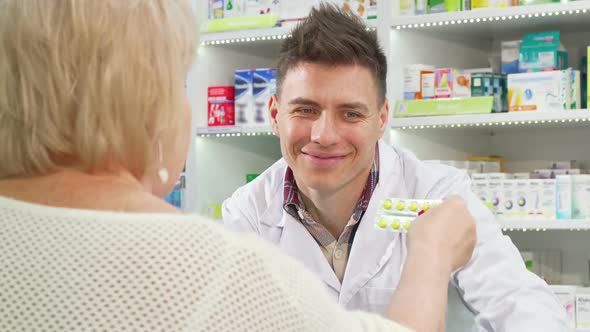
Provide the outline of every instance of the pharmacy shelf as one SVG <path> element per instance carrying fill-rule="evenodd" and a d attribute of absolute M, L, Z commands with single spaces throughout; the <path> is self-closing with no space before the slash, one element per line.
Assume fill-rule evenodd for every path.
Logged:
<path fill-rule="evenodd" d="M 273 134 L 272 129 L 270 125 L 254 126 L 243 127 L 238 125 L 234 126 L 223 126 L 205 127 L 201 127 L 197 128 L 197 136 L 202 137 L 230 137 L 253 136 L 272 136 Z"/>
<path fill-rule="evenodd" d="M 409 16 L 399 16 L 392 18 L 391 27 L 396 30 L 407 30 L 429 32 L 440 34 L 449 34 L 483 37 L 494 37 L 501 33 L 513 33 L 517 31 L 531 31 L 537 29 L 547 30 L 556 29 L 563 31 L 588 31 L 590 27 L 587 22 L 590 17 L 590 0 L 574 2 L 501 8 L 493 8 L 477 9 L 469 11 Z"/>
<path fill-rule="evenodd" d="M 211 33 L 203 33 L 200 38 L 201 45 L 205 46 L 209 45 L 220 46 L 244 43 L 252 43 L 271 42 L 280 43 L 289 36 L 293 27 L 274 27 L 270 28 L 250 29 Z M 375 31 L 377 26 L 376 20 L 370 20 L 365 22 L 369 30 Z"/>
<path fill-rule="evenodd" d="M 517 129 L 521 129 L 524 127 L 534 128 L 559 127 L 569 127 L 590 126 L 590 111 L 585 109 L 580 110 L 569 110 L 561 112 L 539 112 L 535 111 L 462 115 L 429 116 L 425 117 L 414 117 L 394 118 L 390 119 L 391 129 L 406 130 L 458 129 L 456 128 L 486 131 L 500 129 L 504 130 Z"/>
<path fill-rule="evenodd" d="M 499 224 L 504 231 L 539 231 L 558 230 L 581 231 L 590 231 L 590 220 L 561 220 L 551 219 L 549 220 L 499 220 Z"/>

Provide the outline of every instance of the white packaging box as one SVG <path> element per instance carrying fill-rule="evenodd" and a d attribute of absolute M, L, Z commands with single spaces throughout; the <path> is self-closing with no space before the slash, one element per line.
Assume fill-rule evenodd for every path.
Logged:
<path fill-rule="evenodd" d="M 576 299 L 576 286 L 562 285 L 549 285 L 551 289 L 565 309 L 566 315 L 566 320 L 568 328 L 574 329 L 576 325 L 576 316 L 575 318 L 576 311 L 575 307 Z"/>
<path fill-rule="evenodd" d="M 572 175 L 572 219 L 590 219 L 590 175 L 584 174 L 582 175 Z"/>
<path fill-rule="evenodd" d="M 514 216 L 519 219 L 525 220 L 532 219 L 534 215 L 533 212 L 533 198 L 531 194 L 530 185 L 530 179 L 518 179 L 513 181 L 515 182 L 515 206 L 514 210 L 515 210 Z"/>
<path fill-rule="evenodd" d="M 516 184 L 515 180 L 502 180 L 502 203 L 498 211 L 499 218 L 506 219 L 514 219 L 516 215 L 515 216 L 516 204 Z"/>
<path fill-rule="evenodd" d="M 573 183 L 573 178 L 569 175 L 558 175 L 556 178 L 556 193 L 557 197 L 556 208 L 556 213 L 557 219 L 572 219 L 572 205 Z"/>
<path fill-rule="evenodd" d="M 435 74 L 433 73 L 423 73 L 422 76 L 421 83 L 421 87 L 422 99 L 433 99 L 435 96 Z"/>
<path fill-rule="evenodd" d="M 470 169 L 473 169 L 478 171 L 478 173 L 486 173 L 485 170 L 485 161 L 469 161 L 469 165 Z"/>
<path fill-rule="evenodd" d="M 584 331 L 590 331 L 590 288 L 578 288 L 576 292 L 576 329 Z"/>
<path fill-rule="evenodd" d="M 404 66 L 403 71 L 403 96 L 404 100 L 414 100 L 416 94 L 420 93 L 422 88 L 421 75 L 421 71 L 434 71 L 434 66 L 423 64 L 413 64 Z"/>
<path fill-rule="evenodd" d="M 248 120 L 253 124 L 258 125 L 270 125 L 270 116 L 268 107 L 270 99 L 276 89 L 276 69 L 270 68 L 257 68 L 253 74 L 253 94 L 255 110 L 252 115 L 254 116 Z"/>
<path fill-rule="evenodd" d="M 552 111 L 561 111 L 569 109 L 571 101 L 571 87 L 570 80 L 571 70 L 569 70 L 528 73 L 510 74 L 507 79 L 509 102 L 509 112 L 520 111 L 539 111 L 543 112 Z"/>
<path fill-rule="evenodd" d="M 496 179 L 494 180 L 490 178 L 488 182 L 488 187 L 490 200 L 489 207 L 495 215 L 500 215 L 501 211 L 501 206 L 503 203 L 503 190 L 502 183 L 504 179 Z"/>
<path fill-rule="evenodd" d="M 470 161 L 466 161 L 467 163 L 467 169 L 468 169 L 470 174 L 478 173 L 482 173 L 479 162 Z"/>
<path fill-rule="evenodd" d="M 533 218 L 538 219 L 542 219 L 541 210 L 541 186 L 542 180 L 538 179 L 531 179 L 528 181 L 529 189 L 528 191 L 531 204 L 531 213 Z"/>
<path fill-rule="evenodd" d="M 539 209 L 536 213 L 543 219 L 554 219 L 556 216 L 556 179 L 541 179 L 539 180 L 529 180 L 532 181 L 540 181 L 539 204 Z"/>
<path fill-rule="evenodd" d="M 490 208 L 491 208 L 492 203 L 492 199 L 489 186 L 489 182 L 486 180 L 473 180 L 472 183 L 472 190 L 477 197 L 481 200 L 483 204 Z"/>
<path fill-rule="evenodd" d="M 523 40 L 516 40 L 514 41 L 505 41 L 501 42 L 501 60 L 502 74 L 510 74 L 518 72 L 518 66 L 520 54 L 520 47 Z"/>
<path fill-rule="evenodd" d="M 501 172 L 500 163 L 496 161 L 483 161 L 483 168 L 482 172 L 485 173 L 494 173 Z"/>
<path fill-rule="evenodd" d="M 253 92 L 253 75 L 254 71 L 249 69 L 244 70 L 236 70 L 234 76 L 235 98 L 235 103 L 234 101 L 236 115 L 235 116 L 235 121 L 236 125 L 247 125 L 252 124 L 252 120 L 254 117 L 255 110 Z"/>
<path fill-rule="evenodd" d="M 574 109 L 574 110 L 582 108 L 581 103 L 581 84 L 580 71 L 576 70 L 572 70 L 571 73 L 571 78 L 570 82 L 571 86 L 571 92 L 570 109 Z"/>
<path fill-rule="evenodd" d="M 465 71 L 458 70 L 453 77 L 453 98 L 471 98 L 471 74 Z"/>

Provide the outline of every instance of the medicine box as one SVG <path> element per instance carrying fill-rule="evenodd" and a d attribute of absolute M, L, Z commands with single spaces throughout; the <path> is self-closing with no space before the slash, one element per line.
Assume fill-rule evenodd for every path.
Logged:
<path fill-rule="evenodd" d="M 571 99 L 570 70 L 565 70 L 561 71 L 552 71 L 533 73 L 512 74 L 508 75 L 508 109 L 510 112 L 521 111 L 561 111 L 570 108 Z"/>
<path fill-rule="evenodd" d="M 234 86 L 213 86 L 208 88 L 208 97 L 207 99 L 208 103 L 207 107 L 208 113 L 208 126 L 214 126 L 235 125 L 234 99 L 235 95 L 235 91 Z"/>
<path fill-rule="evenodd" d="M 256 69 L 253 74 L 253 87 L 254 103 L 255 109 L 253 115 L 255 116 L 248 122 L 258 125 L 270 124 L 268 107 L 271 96 L 275 93 L 276 87 L 276 69 L 270 68 L 264 68 L 262 69 Z"/>
<path fill-rule="evenodd" d="M 254 109 L 253 86 L 253 77 L 254 71 L 249 69 L 243 70 L 236 70 L 234 77 L 235 97 L 236 119 L 236 124 L 245 125 L 252 124 L 252 119 L 254 119 Z"/>

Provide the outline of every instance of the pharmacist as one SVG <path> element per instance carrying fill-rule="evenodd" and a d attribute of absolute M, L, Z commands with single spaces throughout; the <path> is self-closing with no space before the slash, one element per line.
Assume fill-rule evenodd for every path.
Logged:
<path fill-rule="evenodd" d="M 374 228 L 381 201 L 389 197 L 420 199 L 441 199 L 454 193 L 462 196 L 472 214 L 477 220 L 477 244 L 471 261 L 453 274 L 451 295 L 455 297 L 449 305 L 448 331 L 472 331 L 474 323 L 486 331 L 512 331 L 516 332 L 563 331 L 565 327 L 565 312 L 544 281 L 526 270 L 519 253 L 508 237 L 504 236 L 492 214 L 471 191 L 467 175 L 451 167 L 423 163 L 409 152 L 386 144 L 380 139 L 386 127 L 388 108 L 385 96 L 386 60 L 374 36 L 359 22 L 332 10 L 317 10 L 285 40 L 281 50 L 277 71 L 278 94 L 272 98 L 270 109 L 273 131 L 279 137 L 283 157 L 252 182 L 237 190 L 223 205 L 223 219 L 226 226 L 237 231 L 254 232 L 277 245 L 281 250 L 302 262 L 324 282 L 336 301 L 346 308 L 382 313 L 396 288 L 406 256 L 407 235 L 384 231 Z"/>

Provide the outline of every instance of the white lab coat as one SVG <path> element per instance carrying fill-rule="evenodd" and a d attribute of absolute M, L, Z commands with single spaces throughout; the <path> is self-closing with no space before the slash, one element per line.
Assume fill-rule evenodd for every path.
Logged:
<path fill-rule="evenodd" d="M 274 243 L 285 253 L 300 261 L 323 280 L 335 300 L 346 308 L 382 313 L 387 305 L 398 284 L 406 256 L 406 235 L 374 230 L 374 223 L 380 200 L 386 197 L 425 199 L 440 199 L 451 194 L 458 194 L 464 198 L 470 211 L 477 221 L 477 243 L 471 262 L 453 275 L 452 283 L 455 288 L 450 290 L 449 315 L 447 319 L 447 331 L 493 331 L 534 332 L 565 331 L 565 312 L 544 281 L 526 270 L 519 253 L 508 237 L 503 235 L 493 215 L 470 190 L 470 182 L 465 172 L 447 166 L 423 163 L 409 152 L 379 141 L 380 161 L 379 182 L 355 236 L 342 284 L 337 278 L 316 242 L 299 221 L 295 219 L 283 209 L 283 180 L 287 164 L 282 158 L 252 182 L 240 188 L 223 203 L 223 219 L 227 227 L 238 231 L 253 232 Z"/>

